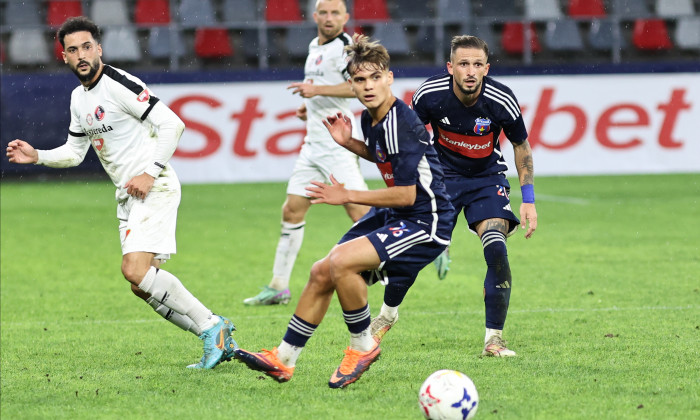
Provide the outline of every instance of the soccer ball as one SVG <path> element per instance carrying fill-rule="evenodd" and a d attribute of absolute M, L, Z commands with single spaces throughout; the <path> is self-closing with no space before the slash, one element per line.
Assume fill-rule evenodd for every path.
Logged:
<path fill-rule="evenodd" d="M 457 370 L 439 370 L 430 375 L 421 386 L 419 393 L 419 405 L 427 419 L 439 419 L 448 420 L 457 419 L 464 420 L 473 418 L 477 411 L 479 399 L 475 385 L 469 377 Z"/>

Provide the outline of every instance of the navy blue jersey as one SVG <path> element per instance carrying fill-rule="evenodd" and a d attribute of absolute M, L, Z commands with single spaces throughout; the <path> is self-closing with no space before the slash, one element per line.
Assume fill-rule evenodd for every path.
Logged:
<path fill-rule="evenodd" d="M 372 127 L 372 118 L 366 109 L 362 114 L 361 124 L 366 144 L 376 163 L 388 187 L 416 185 L 416 198 L 413 205 L 391 209 L 396 218 L 417 219 L 431 224 L 433 235 L 449 240 L 451 233 L 452 222 L 450 219 L 455 212 L 445 188 L 442 167 L 438 159 L 429 134 L 413 110 L 397 98 L 386 116 Z"/>
<path fill-rule="evenodd" d="M 517 100 L 511 90 L 506 86 L 487 76 L 483 78 L 482 88 L 476 103 L 468 108 L 458 99 L 453 90 L 453 76 L 446 73 L 428 78 L 413 95 L 412 106 L 423 123 L 432 125 L 434 142 L 440 160 L 445 167 L 445 174 L 449 176 L 456 173 L 468 177 L 485 177 L 505 172 L 508 168 L 500 149 L 499 138 L 502 130 L 511 143 L 518 144 L 527 139 L 527 133 Z"/>

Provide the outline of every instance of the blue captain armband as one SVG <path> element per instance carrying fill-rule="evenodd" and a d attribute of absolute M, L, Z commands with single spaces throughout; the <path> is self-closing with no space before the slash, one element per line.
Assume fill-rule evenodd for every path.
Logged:
<path fill-rule="evenodd" d="M 530 184 L 525 185 L 521 186 L 522 200 L 523 203 L 535 203 L 534 185 Z"/>

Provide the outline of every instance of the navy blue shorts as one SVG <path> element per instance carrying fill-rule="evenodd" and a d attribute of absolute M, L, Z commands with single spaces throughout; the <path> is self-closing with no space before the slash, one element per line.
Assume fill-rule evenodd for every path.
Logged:
<path fill-rule="evenodd" d="M 462 210 L 471 232 L 476 233 L 475 227 L 480 222 L 487 219 L 498 218 L 509 221 L 508 235 L 514 233 L 520 223 L 519 219 L 512 211 L 509 198 L 510 186 L 505 176 L 490 177 L 493 181 L 488 186 L 483 183 L 478 184 L 472 179 L 458 176 L 445 177 L 445 184 L 453 205 L 456 211 L 455 220 Z"/>
<path fill-rule="evenodd" d="M 394 218 L 390 209 L 382 208 L 373 208 L 354 225 L 340 240 L 339 244 L 364 236 L 368 238 L 374 247 L 380 259 L 380 264 L 378 269 L 362 273 L 363 278 L 371 285 L 376 282 L 380 282 L 386 285 L 390 282 L 413 282 L 421 269 L 430 263 L 442 253 L 449 244 L 449 240 L 431 237 L 430 225 L 426 223 Z"/>

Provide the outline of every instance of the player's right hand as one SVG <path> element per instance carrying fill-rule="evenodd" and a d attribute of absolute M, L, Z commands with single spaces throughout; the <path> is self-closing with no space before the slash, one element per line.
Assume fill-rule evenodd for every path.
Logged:
<path fill-rule="evenodd" d="M 27 164 L 38 163 L 38 152 L 28 143 L 20 139 L 16 139 L 8 143 L 6 150 L 6 154 L 10 163 Z"/>

